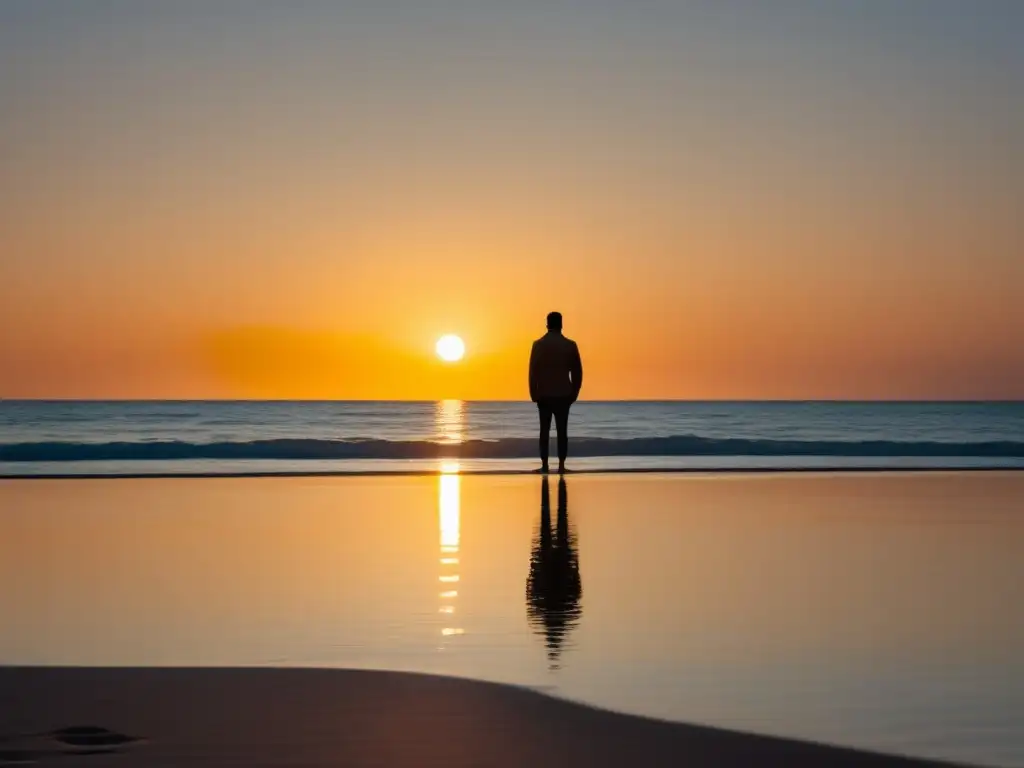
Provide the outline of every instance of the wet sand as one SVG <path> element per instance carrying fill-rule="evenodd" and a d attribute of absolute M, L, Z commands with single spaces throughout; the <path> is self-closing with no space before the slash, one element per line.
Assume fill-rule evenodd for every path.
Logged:
<path fill-rule="evenodd" d="M 567 699 L 640 715 L 870 750 L 992 765 L 1022 765 L 1020 648 L 1024 639 L 1024 619 L 1012 606 L 1024 577 L 1019 551 L 1024 476 L 1019 473 L 581 476 L 545 484 L 539 478 L 474 476 L 0 482 L 0 617 L 0 735 L 7 753 L 77 765 L 424 764 L 478 765 L 749 764 L 875 764 L 854 753 L 622 717 L 564 703 Z M 107 728 L 148 741 L 115 746 L 125 754 L 84 760 L 59 758 L 70 747 L 104 748 L 104 731 L 52 732 L 73 727 Z M 564 697 L 555 701 L 514 688 L 403 675 L 405 671 L 531 687 Z M 391 670 L 400 674 L 274 669 Z"/>
<path fill-rule="evenodd" d="M 923 766 L 935 763 L 616 714 L 560 700 L 521 688 L 450 678 L 395 672 L 287 669 L 248 669 L 14 668 L 0 668 L 0 766 L 31 763 L 100 766 L 475 766 L 544 768 L 548 766 L 837 766 Z"/>

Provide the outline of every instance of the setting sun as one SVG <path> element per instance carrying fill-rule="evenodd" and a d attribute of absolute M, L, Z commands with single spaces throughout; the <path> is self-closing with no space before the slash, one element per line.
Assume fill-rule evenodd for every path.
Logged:
<path fill-rule="evenodd" d="M 438 357 L 447 362 L 454 362 L 462 359 L 465 353 L 465 344 L 459 336 L 452 334 L 448 334 L 443 336 L 438 340 L 435 348 Z"/>

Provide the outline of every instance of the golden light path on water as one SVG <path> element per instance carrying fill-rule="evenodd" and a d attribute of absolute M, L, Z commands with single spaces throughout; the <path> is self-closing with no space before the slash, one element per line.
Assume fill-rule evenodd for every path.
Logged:
<path fill-rule="evenodd" d="M 465 431 L 464 415 L 465 407 L 463 400 L 449 400 L 436 401 L 435 408 L 435 428 L 438 440 L 444 444 L 454 444 L 463 442 Z"/>
<path fill-rule="evenodd" d="M 439 562 L 440 570 L 438 579 L 441 586 L 439 614 L 451 618 L 441 630 L 441 635 L 445 638 L 464 634 L 464 629 L 458 626 L 455 617 L 458 594 L 460 538 L 460 488 L 459 463 L 455 461 L 443 461 L 440 468 L 438 498 L 440 546 Z M 447 444 L 461 443 L 464 437 L 464 403 L 459 400 L 444 400 L 437 403 L 435 409 L 435 426 L 440 442 Z"/>
<path fill-rule="evenodd" d="M 454 617 L 456 610 L 455 601 L 458 596 L 459 569 L 460 533 L 460 485 L 459 466 L 457 462 L 446 462 L 442 464 L 439 485 L 440 572 L 439 581 L 445 588 L 439 594 L 441 601 L 439 613 Z M 448 625 L 441 629 L 441 635 L 447 637 L 464 634 L 464 630 L 460 627 Z"/>
<path fill-rule="evenodd" d="M 440 465 L 439 488 L 439 514 L 441 557 L 441 565 L 458 565 L 458 556 L 460 532 L 460 463 L 456 460 L 442 460 Z M 462 441 L 464 432 L 464 403 L 459 400 L 446 400 L 437 402 L 435 413 L 435 427 L 443 442 L 457 443 Z M 457 578 L 457 572 L 452 574 Z"/>

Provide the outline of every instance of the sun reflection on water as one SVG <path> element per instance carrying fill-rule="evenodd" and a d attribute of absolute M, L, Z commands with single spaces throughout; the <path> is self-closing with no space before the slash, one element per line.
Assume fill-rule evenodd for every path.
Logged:
<path fill-rule="evenodd" d="M 460 487 L 459 464 L 455 462 L 443 462 L 439 479 L 439 518 L 440 552 L 439 563 L 440 567 L 439 582 L 447 584 L 460 582 L 460 576 L 458 572 L 460 541 Z M 456 590 L 440 591 L 441 604 L 438 613 L 454 617 L 456 609 L 454 602 L 458 595 Z M 450 637 L 464 634 L 464 629 L 460 627 L 446 626 L 441 629 L 441 636 Z"/>
<path fill-rule="evenodd" d="M 465 403 L 460 400 L 442 400 L 436 402 L 434 418 L 437 435 L 440 442 L 444 444 L 456 444 L 464 442 L 465 422 Z"/>

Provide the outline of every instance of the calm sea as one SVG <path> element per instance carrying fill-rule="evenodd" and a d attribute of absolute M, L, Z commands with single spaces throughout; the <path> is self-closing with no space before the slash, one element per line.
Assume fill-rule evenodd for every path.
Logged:
<path fill-rule="evenodd" d="M 0 401 L 0 475 L 181 473 L 204 474 L 258 472 L 437 471 L 439 460 L 459 460 L 463 470 L 512 470 L 532 467 L 536 450 L 537 417 L 533 405 L 522 402 L 446 402 L 133 401 Z M 576 469 L 792 468 L 907 467 L 1024 467 L 1024 403 L 646 402 L 579 402 L 571 412 L 572 455 Z"/>

